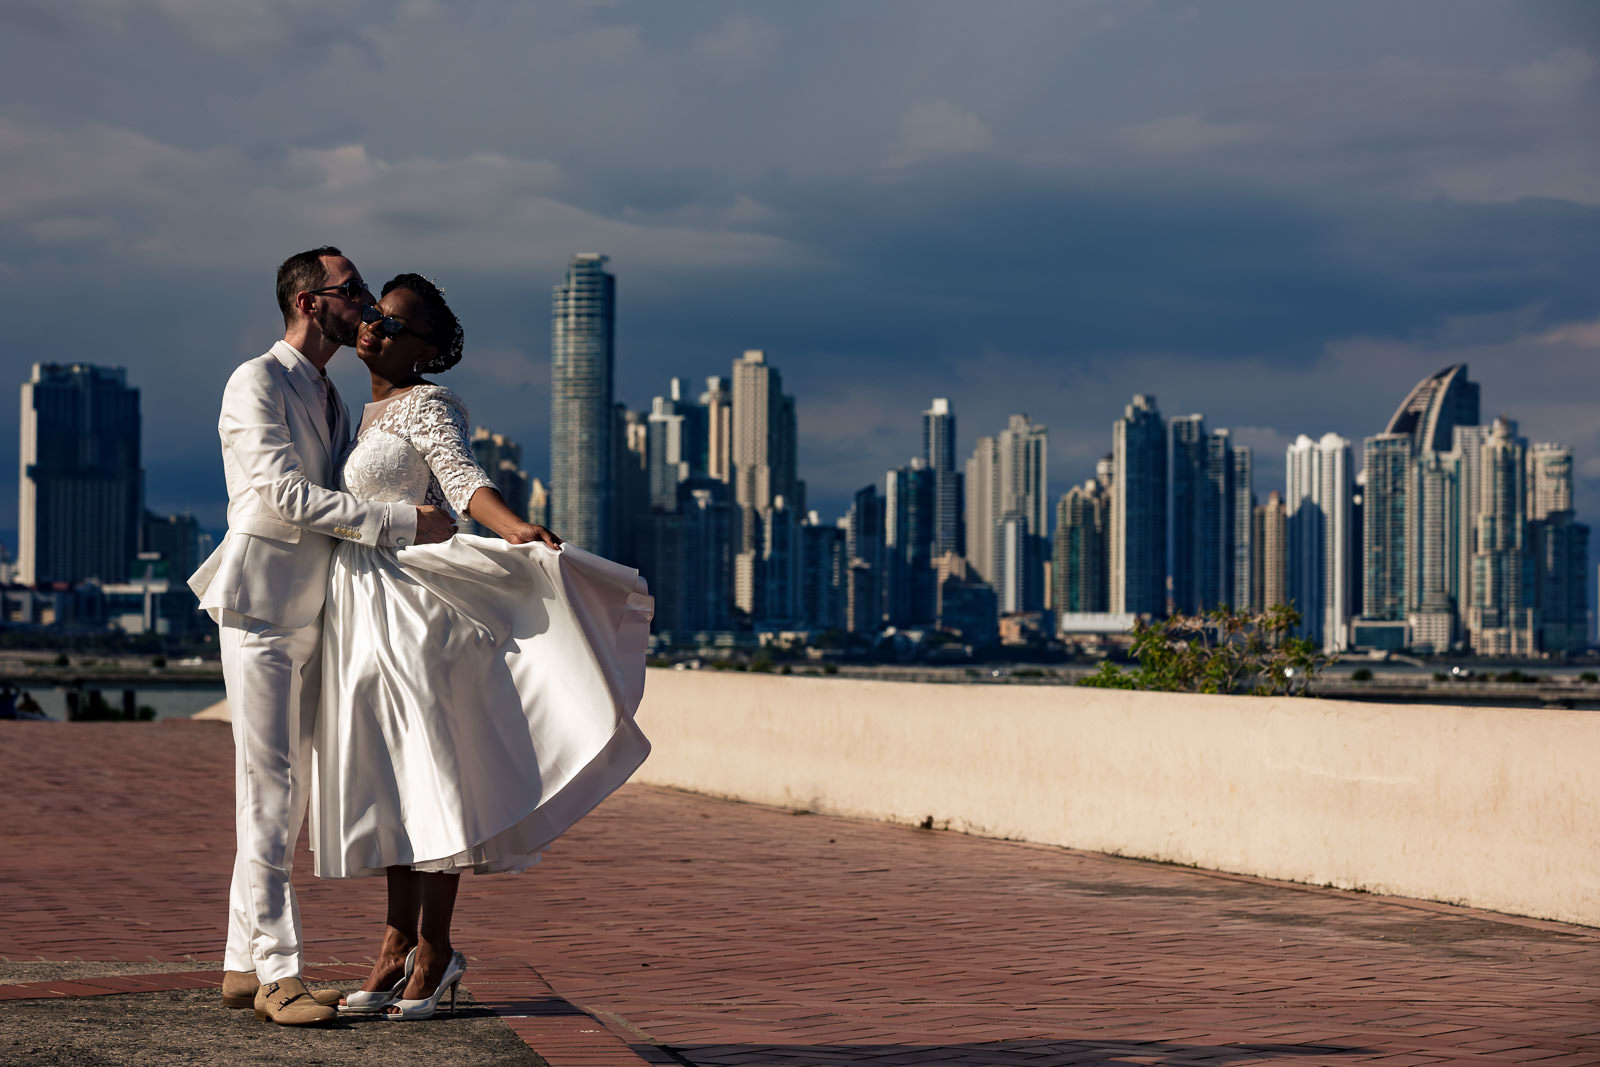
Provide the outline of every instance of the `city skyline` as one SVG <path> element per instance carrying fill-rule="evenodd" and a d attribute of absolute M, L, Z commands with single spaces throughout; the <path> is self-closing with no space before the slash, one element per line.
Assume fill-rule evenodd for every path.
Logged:
<path fill-rule="evenodd" d="M 591 517 L 588 545 L 644 574 L 664 599 L 658 629 L 678 637 L 716 630 L 954 628 L 970 640 L 992 640 L 995 619 L 1011 641 L 1049 627 L 1053 608 L 1075 617 L 1072 627 L 1124 625 L 1128 614 L 1193 614 L 1227 603 L 1258 609 L 1287 601 L 1301 612 L 1300 632 L 1330 652 L 1367 647 L 1521 655 L 1579 650 L 1590 641 L 1588 526 L 1572 511 L 1572 450 L 1528 441 L 1510 419 L 1480 424 L 1480 389 L 1463 364 L 1446 367 L 1415 385 L 1382 432 L 1363 438 L 1364 469 L 1351 475 L 1351 442 L 1335 434 L 1299 437 L 1287 453 L 1286 508 L 1256 506 L 1252 456 L 1223 427 L 1207 432 L 1203 413 L 1162 418 L 1153 396 L 1137 394 L 1113 426 L 1112 452 L 1096 462 L 1096 478 L 1058 498 L 1058 529 L 1049 528 L 1048 428 L 1016 413 L 997 435 L 979 435 L 963 476 L 952 469 L 957 411 L 945 397 L 923 412 L 923 455 L 885 473 L 881 499 L 875 482 L 856 492 L 850 512 L 829 522 L 807 505 L 796 465 L 797 407 L 764 350 L 748 350 L 692 404 L 677 377 L 648 413 L 602 403 L 586 420 L 560 410 L 575 398 L 591 409 L 605 365 L 615 286 L 600 254 L 581 254 L 553 300 L 554 335 L 569 352 L 598 357 L 554 403 L 553 424 L 569 426 L 567 479 L 582 479 L 609 452 L 611 474 L 581 494 Z M 47 364 L 22 383 L 25 545 L 15 574 L 26 586 L 89 580 L 113 595 L 143 597 L 142 618 L 154 618 L 150 587 L 117 585 L 124 573 L 167 579 L 193 569 L 201 531 L 192 516 L 156 516 L 143 509 L 138 390 L 127 386 L 123 368 Z M 543 514 L 561 495 L 519 469 L 519 444 L 479 426 L 471 448 L 516 509 Z M 940 534 L 939 472 L 965 506 L 963 528 Z"/>
<path fill-rule="evenodd" d="M 272 268 L 289 252 L 333 240 L 374 280 L 416 269 L 443 283 L 467 333 L 466 361 L 442 380 L 464 396 L 476 422 L 521 443 L 529 474 L 550 472 L 548 295 L 571 253 L 602 250 L 619 278 L 615 398 L 641 411 L 673 375 L 697 382 L 748 348 L 768 351 L 803 408 L 797 449 L 812 508 L 838 515 L 858 488 L 919 453 L 916 400 L 951 396 L 961 413 L 958 458 L 1020 411 L 1049 428 L 1050 495 L 1091 476 L 1110 421 L 1136 392 L 1155 393 L 1167 414 L 1200 413 L 1253 453 L 1256 485 L 1282 484 L 1284 451 L 1300 432 L 1361 439 L 1381 428 L 1388 404 L 1438 367 L 1470 362 L 1493 414 L 1574 449 L 1577 512 L 1592 515 L 1600 498 L 1600 429 L 1589 415 L 1600 378 L 1600 148 L 1590 134 L 1600 92 L 1593 8 L 1559 3 L 1235 4 L 894 5 L 753 9 L 718 3 L 430 7 L 353 3 L 332 26 L 325 10 L 179 4 L 139 12 L 111 2 L 84 9 L 23 1 L 0 12 L 0 148 L 10 180 L 0 194 L 0 305 L 11 328 L 0 371 L 20 382 L 34 361 L 122 366 L 145 397 L 148 505 L 220 528 L 224 493 L 215 453 L 215 411 L 227 373 L 281 335 L 270 295 Z M 360 364 L 341 353 L 332 370 L 348 400 L 367 395 Z M 16 472 L 15 431 L 0 423 L 0 467 Z M 15 527 L 15 490 L 0 485 L 0 528 Z M 415 55 L 436 56 L 439 79 L 415 79 Z M 376 131 L 399 122 L 421 135 L 387 140 Z"/>

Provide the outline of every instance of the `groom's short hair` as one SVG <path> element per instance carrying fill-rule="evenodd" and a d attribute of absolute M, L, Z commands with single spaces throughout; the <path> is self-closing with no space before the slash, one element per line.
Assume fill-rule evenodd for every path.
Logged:
<path fill-rule="evenodd" d="M 278 268 L 276 282 L 276 298 L 286 326 L 293 322 L 295 296 L 300 292 L 322 287 L 326 283 L 327 271 L 321 261 L 324 256 L 343 256 L 342 250 L 329 244 L 290 256 Z"/>

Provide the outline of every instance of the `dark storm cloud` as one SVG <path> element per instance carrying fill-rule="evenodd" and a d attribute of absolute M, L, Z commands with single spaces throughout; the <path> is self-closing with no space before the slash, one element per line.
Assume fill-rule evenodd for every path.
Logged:
<path fill-rule="evenodd" d="M 767 348 L 799 402 L 803 471 L 824 511 L 916 450 L 919 413 L 936 394 L 955 400 L 963 449 L 1022 409 L 1051 427 L 1053 489 L 1088 476 L 1130 394 L 1154 391 L 1167 415 L 1198 410 L 1257 447 L 1262 492 L 1281 478 L 1281 448 L 1299 432 L 1374 433 L 1417 377 L 1468 358 L 1490 408 L 1511 407 L 1530 436 L 1566 439 L 1578 449 L 1586 502 L 1600 481 L 1600 444 L 1572 396 L 1589 387 L 1600 231 L 1599 44 L 1583 5 L 1433 4 L 625 4 L 247 3 L 242 0 L 88 0 L 71 6 L 23 0 L 0 9 L 0 310 L 9 326 L 0 375 L 20 382 L 35 359 L 123 364 L 144 391 L 151 504 L 221 516 L 213 414 L 226 373 L 277 334 L 270 271 L 289 250 L 334 240 L 374 279 L 415 268 L 442 280 L 468 329 L 468 359 L 450 376 L 481 422 L 522 441 L 531 473 L 545 470 L 549 292 L 573 251 L 609 252 L 619 283 L 618 395 L 637 408 L 681 374 L 695 391 L 747 347 Z M 352 402 L 366 389 L 358 362 L 341 356 L 335 375 Z M 14 470 L 15 432 L 0 435 L 0 464 Z M 0 487 L 0 526 L 15 499 Z"/>

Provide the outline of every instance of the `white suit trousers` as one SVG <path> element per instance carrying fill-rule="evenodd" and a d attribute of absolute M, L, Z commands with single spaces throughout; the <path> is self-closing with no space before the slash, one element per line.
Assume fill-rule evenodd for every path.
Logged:
<path fill-rule="evenodd" d="M 299 906 L 291 883 L 294 850 L 307 808 L 312 772 L 312 738 L 320 691 L 320 618 L 308 627 L 284 628 L 224 611 L 220 626 L 220 653 L 236 748 L 236 855 L 231 883 L 225 968 L 255 973 L 263 984 L 303 973 Z"/>

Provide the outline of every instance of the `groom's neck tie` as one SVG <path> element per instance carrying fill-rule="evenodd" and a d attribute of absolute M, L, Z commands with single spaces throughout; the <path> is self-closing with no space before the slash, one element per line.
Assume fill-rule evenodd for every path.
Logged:
<path fill-rule="evenodd" d="M 330 442 L 337 444 L 339 425 L 338 412 L 342 405 L 333 382 L 324 372 L 319 375 L 319 384 L 323 393 L 324 403 L 324 411 L 328 429 Z"/>

